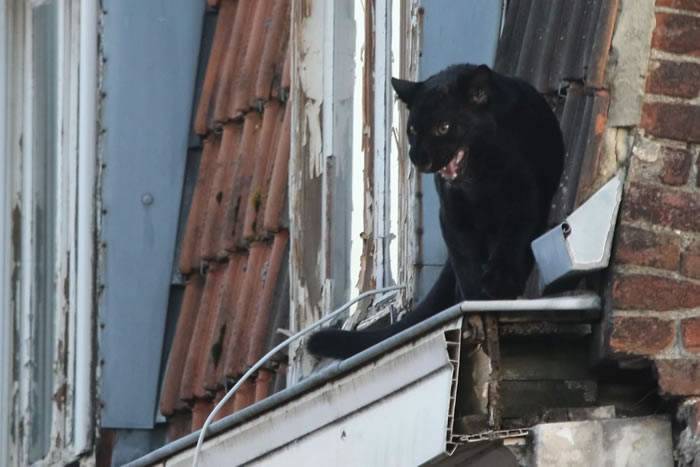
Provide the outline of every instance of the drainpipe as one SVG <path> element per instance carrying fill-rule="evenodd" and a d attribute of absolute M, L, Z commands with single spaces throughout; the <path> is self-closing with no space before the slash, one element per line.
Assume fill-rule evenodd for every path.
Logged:
<path fill-rule="evenodd" d="M 97 72 L 97 39 L 98 31 L 97 0 L 80 0 L 79 110 L 78 173 L 77 266 L 76 343 L 75 379 L 74 448 L 77 455 L 90 449 L 92 441 L 93 401 L 93 316 L 95 312 L 94 284 L 95 278 L 95 207 L 96 166 Z"/>

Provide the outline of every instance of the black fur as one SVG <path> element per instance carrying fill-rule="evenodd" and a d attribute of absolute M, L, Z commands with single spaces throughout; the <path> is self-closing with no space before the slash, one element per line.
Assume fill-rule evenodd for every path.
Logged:
<path fill-rule="evenodd" d="M 528 83 L 501 75 L 484 66 L 454 65 L 418 84 L 392 78 L 393 89 L 410 110 L 407 130 L 411 148 L 408 156 L 421 172 L 436 172 L 435 181 L 440 200 L 440 225 L 448 251 L 448 261 L 427 297 L 399 322 L 382 329 L 354 332 L 331 330 L 319 331 L 310 337 L 306 347 L 315 355 L 337 358 L 346 358 L 462 300 L 515 298 L 522 293 L 533 263 L 530 242 L 545 231 L 549 209 L 561 175 L 565 150 L 558 122 L 545 100 Z"/>

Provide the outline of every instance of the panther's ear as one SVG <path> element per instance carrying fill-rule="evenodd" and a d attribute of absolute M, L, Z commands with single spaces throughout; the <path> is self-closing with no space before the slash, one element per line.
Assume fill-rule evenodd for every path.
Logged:
<path fill-rule="evenodd" d="M 465 86 L 469 103 L 480 107 L 488 104 L 491 100 L 493 88 L 492 87 L 492 78 L 493 78 L 491 69 L 485 65 L 480 65 L 466 76 L 466 82 L 462 84 Z"/>
<path fill-rule="evenodd" d="M 402 101 L 410 107 L 417 93 L 421 86 L 421 82 L 413 82 L 396 78 L 391 79 L 392 86 L 398 97 Z"/>

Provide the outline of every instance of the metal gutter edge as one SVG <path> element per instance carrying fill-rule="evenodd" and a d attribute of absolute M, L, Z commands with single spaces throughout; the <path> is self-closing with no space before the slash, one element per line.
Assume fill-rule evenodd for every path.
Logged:
<path fill-rule="evenodd" d="M 383 354 L 410 341 L 423 334 L 464 314 L 492 312 L 541 311 L 574 311 L 601 310 L 601 301 L 598 295 L 587 293 L 576 296 L 522 300 L 500 300 L 464 301 L 450 307 L 426 320 L 391 337 L 348 359 L 336 362 L 296 384 L 240 411 L 230 415 L 211 425 L 208 431 L 209 439 L 215 435 L 243 423 L 341 375 L 349 372 Z M 147 466 L 164 460 L 184 450 L 196 445 L 200 430 L 185 436 L 127 464 L 127 467 Z"/>

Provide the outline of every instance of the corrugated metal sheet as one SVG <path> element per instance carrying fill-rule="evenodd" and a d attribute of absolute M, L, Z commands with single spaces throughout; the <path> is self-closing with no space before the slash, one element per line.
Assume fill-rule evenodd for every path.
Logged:
<path fill-rule="evenodd" d="M 533 84 L 540 92 L 547 93 L 555 92 L 563 85 L 570 81 L 583 82 L 594 88 L 603 87 L 603 79 L 619 0 L 550 0 L 546 2 L 531 0 L 510 0 L 505 23 L 497 54 L 496 67 L 499 71 L 522 78 Z"/>
<path fill-rule="evenodd" d="M 162 387 L 160 411 L 171 419 L 174 428 L 168 432 L 171 438 L 199 428 L 215 403 L 222 398 L 228 382 L 237 378 L 279 339 L 276 329 L 288 327 L 288 230 L 285 210 L 290 133 L 290 107 L 286 101 L 289 91 L 289 0 L 221 0 L 207 3 L 218 8 L 215 31 L 193 125 L 196 134 L 202 138 L 202 153 L 178 262 L 180 274 L 186 278 L 184 296 Z M 225 416 L 263 398 L 284 386 L 286 366 L 280 360 L 260 371 L 218 415 Z"/>
<path fill-rule="evenodd" d="M 508 5 L 502 36 L 499 43 L 495 68 L 502 73 L 519 77 L 531 83 L 549 99 L 559 117 L 567 150 L 566 162 L 561 188 L 555 198 L 553 210 L 550 217 L 553 223 L 561 220 L 575 208 L 590 192 L 598 163 L 607 116 L 609 97 L 605 89 L 604 74 L 607 66 L 611 41 L 620 0 L 553 0 L 545 2 L 532 0 L 511 0 Z"/>

